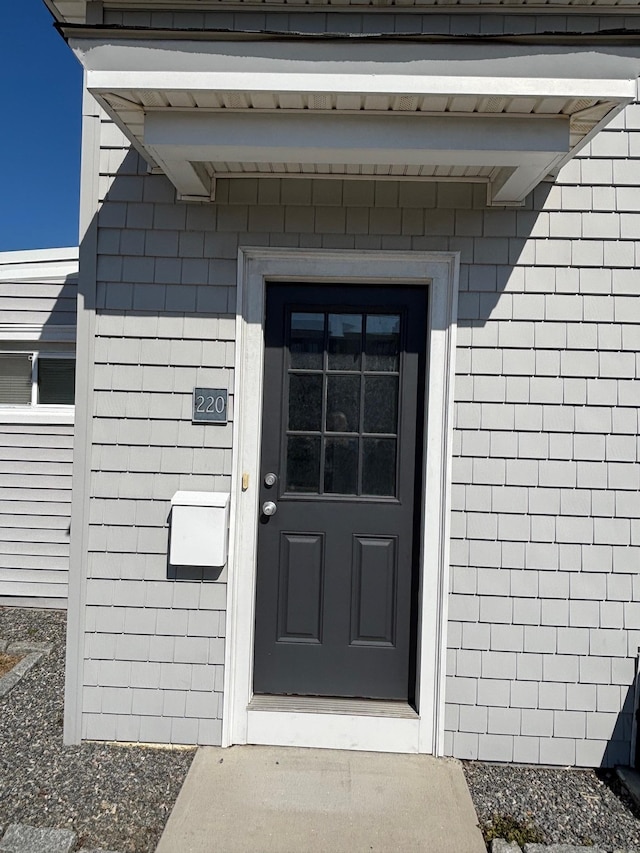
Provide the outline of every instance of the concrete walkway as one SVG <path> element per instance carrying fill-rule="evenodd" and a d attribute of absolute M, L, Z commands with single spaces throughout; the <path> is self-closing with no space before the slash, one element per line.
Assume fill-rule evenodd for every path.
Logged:
<path fill-rule="evenodd" d="M 485 847 L 476 824 L 476 815 L 459 762 L 422 756 L 274 747 L 243 746 L 226 749 L 203 747 L 198 750 L 155 853 L 365 853 L 485 853 Z"/>

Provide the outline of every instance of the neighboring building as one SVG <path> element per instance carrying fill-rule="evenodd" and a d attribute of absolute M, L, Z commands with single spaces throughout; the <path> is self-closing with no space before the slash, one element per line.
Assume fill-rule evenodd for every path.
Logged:
<path fill-rule="evenodd" d="M 67 598 L 71 501 L 71 478 L 73 443 L 76 306 L 78 249 L 56 249 L 0 253 L 0 604 L 20 604 L 30 606 L 65 607 Z"/>
<path fill-rule="evenodd" d="M 638 404 L 640 165 L 640 17 L 635 2 L 451 3 L 398 5 L 246 3 L 48 0 L 85 72 L 77 396 L 65 738 L 206 744 L 265 743 L 416 752 L 493 760 L 571 765 L 627 764 L 633 753 L 636 656 L 640 644 Z"/>

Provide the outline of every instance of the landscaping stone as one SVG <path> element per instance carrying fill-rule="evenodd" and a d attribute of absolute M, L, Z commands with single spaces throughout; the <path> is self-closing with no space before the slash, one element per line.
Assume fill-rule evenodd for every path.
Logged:
<path fill-rule="evenodd" d="M 128 853 L 154 853 L 165 823 L 194 755 L 194 751 L 121 746 L 88 742 L 68 746 L 63 743 L 65 636 L 65 612 L 0 606 L 0 637 L 9 643 L 42 644 L 52 649 L 0 702 L 0 823 L 5 827 L 11 824 L 56 827 L 75 832 L 80 840 L 72 849 L 80 848 Z"/>
<path fill-rule="evenodd" d="M 8 672 L 0 678 L 0 698 L 6 695 L 22 678 L 43 656 L 46 653 L 42 651 L 35 651 L 27 655 L 21 660 Z M 19 652 L 10 652 L 13 654 L 19 654 Z"/>
<path fill-rule="evenodd" d="M 117 851 L 91 848 L 91 849 L 87 848 L 83 848 L 77 852 L 80 853 L 120 853 Z"/>
<path fill-rule="evenodd" d="M 77 837 L 75 833 L 68 830 L 41 828 L 34 827 L 23 824 L 10 824 L 0 842 L 0 853 L 71 853 L 76 843 Z"/>
<path fill-rule="evenodd" d="M 491 853 L 522 853 L 520 846 L 515 842 L 508 842 L 503 839 L 493 839 L 491 847 Z"/>
<path fill-rule="evenodd" d="M 39 642 L 30 642 L 16 641 L 6 645 L 6 653 L 14 655 L 27 655 L 31 653 L 38 652 L 45 654 L 49 654 L 53 648 L 50 644 Z"/>
<path fill-rule="evenodd" d="M 524 848 L 524 853 L 606 853 L 601 848 L 592 846 L 587 847 L 582 845 L 577 846 L 569 844 L 557 844 L 547 845 L 535 843 L 527 843 Z"/>
<path fill-rule="evenodd" d="M 583 853 L 599 849 L 608 852 L 640 853 L 640 812 L 619 781 L 614 771 L 605 769 L 558 768 L 506 765 L 481 762 L 464 762 L 463 765 L 480 826 L 489 837 L 515 838 L 519 836 L 502 830 L 501 821 L 506 820 L 508 826 L 520 827 L 527 832 L 522 837 L 523 844 L 573 845 Z M 557 849 L 551 846 L 545 852 Z"/>

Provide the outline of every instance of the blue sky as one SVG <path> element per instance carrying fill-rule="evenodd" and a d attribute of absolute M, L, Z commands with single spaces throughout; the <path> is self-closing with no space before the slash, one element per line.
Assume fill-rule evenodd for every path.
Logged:
<path fill-rule="evenodd" d="M 79 64 L 53 26 L 53 20 L 42 0 L 20 0 L 7 8 L 0 31 L 0 76 L 3 94 L 3 116 L 0 146 L 2 180 L 0 194 L 0 251 L 23 249 L 75 246 L 78 240 L 79 169 L 82 74 Z"/>

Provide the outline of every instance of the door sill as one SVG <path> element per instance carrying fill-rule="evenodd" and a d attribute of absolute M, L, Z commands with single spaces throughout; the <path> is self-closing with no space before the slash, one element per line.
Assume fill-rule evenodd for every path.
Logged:
<path fill-rule="evenodd" d="M 246 710 L 250 711 L 307 713 L 314 714 L 323 714 L 418 719 L 418 714 L 406 701 L 390 700 L 361 699 L 332 697 L 318 697 L 282 695 L 254 695 Z"/>
<path fill-rule="evenodd" d="M 416 753 L 420 751 L 420 716 L 405 702 L 288 696 L 259 695 L 254 697 L 247 707 L 246 743 L 264 745 L 305 747 L 403 753 Z"/>

